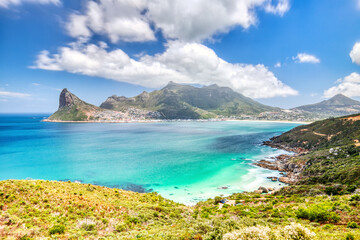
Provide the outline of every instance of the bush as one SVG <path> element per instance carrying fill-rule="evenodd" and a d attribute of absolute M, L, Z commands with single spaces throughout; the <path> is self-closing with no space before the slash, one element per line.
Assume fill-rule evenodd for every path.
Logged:
<path fill-rule="evenodd" d="M 348 222 L 347 227 L 350 228 L 359 228 L 359 225 L 355 222 Z"/>
<path fill-rule="evenodd" d="M 315 238 L 315 233 L 311 232 L 311 231 L 300 224 L 293 223 L 284 227 L 279 230 L 272 230 L 268 227 L 249 227 L 234 231 L 230 233 L 225 234 L 223 237 L 224 240 L 239 240 L 237 239 L 246 240 L 280 240 L 284 239 L 289 240 L 311 240 Z"/>
<path fill-rule="evenodd" d="M 350 201 L 360 201 L 360 195 L 358 194 L 351 196 Z"/>
<path fill-rule="evenodd" d="M 126 231 L 127 227 L 126 224 L 122 224 L 124 223 L 120 224 L 119 224 L 115 226 L 115 231 L 117 232 L 121 232 Z"/>
<path fill-rule="evenodd" d="M 355 238 L 351 233 L 347 233 L 346 238 L 344 239 L 349 240 L 355 240 Z"/>
<path fill-rule="evenodd" d="M 65 231 L 65 226 L 61 225 L 54 225 L 53 227 L 49 229 L 49 233 L 50 235 L 57 234 L 63 234 Z"/>
<path fill-rule="evenodd" d="M 86 223 L 82 225 L 81 228 L 87 231 L 94 231 L 96 226 L 95 224 L 86 224 Z"/>
<path fill-rule="evenodd" d="M 296 215 L 299 218 L 303 219 L 307 219 L 311 221 L 322 222 L 331 222 L 335 223 L 339 221 L 340 217 L 337 213 L 333 212 L 331 206 L 326 205 L 322 204 L 316 204 L 318 205 L 313 205 L 312 207 L 305 209 L 306 208 L 301 208 L 297 210 Z"/>
<path fill-rule="evenodd" d="M 316 234 L 312 232 L 308 229 L 300 224 L 296 223 L 292 223 L 291 225 L 288 225 L 283 228 L 280 232 L 281 236 L 285 239 L 292 240 L 310 240 L 314 239 L 315 235 Z"/>
<path fill-rule="evenodd" d="M 33 238 L 31 238 L 26 235 L 24 237 L 23 235 L 20 239 L 19 237 L 19 240 L 33 240 Z"/>
<path fill-rule="evenodd" d="M 234 240 L 238 239 L 245 240 L 270 240 L 271 234 L 271 229 L 267 227 L 248 227 L 229 233 L 228 233 L 223 236 L 223 240 Z"/>

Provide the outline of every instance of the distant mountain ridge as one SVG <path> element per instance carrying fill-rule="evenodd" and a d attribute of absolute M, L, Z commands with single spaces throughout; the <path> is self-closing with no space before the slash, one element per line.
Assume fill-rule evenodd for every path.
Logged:
<path fill-rule="evenodd" d="M 109 97 L 98 107 L 82 100 L 65 88 L 62 91 L 59 97 L 59 109 L 47 119 L 50 121 L 132 121 L 154 119 L 198 119 L 229 118 L 263 120 L 279 120 L 310 121 L 351 114 L 360 113 L 360 102 L 339 94 L 330 99 L 314 104 L 301 106 L 290 110 L 285 110 L 275 107 L 265 105 L 234 91 L 230 88 L 226 87 L 221 87 L 215 84 L 209 86 L 197 87 L 170 82 L 164 88 L 150 92 L 145 91 L 135 97 L 113 96 Z"/>
<path fill-rule="evenodd" d="M 159 112 L 164 119 L 191 119 L 212 118 L 219 115 L 224 116 L 229 116 L 245 114 L 252 115 L 267 111 L 275 111 L 281 109 L 264 105 L 242 95 L 227 87 L 220 87 L 216 85 L 207 86 L 200 88 L 189 85 L 181 85 L 170 81 L 169 84 L 163 88 L 149 93 L 144 92 L 137 96 L 130 98 L 114 96 L 109 97 L 100 107 L 107 109 L 121 111 L 129 107 L 133 107 L 155 111 Z"/>
<path fill-rule="evenodd" d="M 65 87 L 60 94 L 59 99 L 59 109 L 47 119 L 51 120 L 74 121 L 85 121 L 92 120 L 92 117 L 95 113 L 103 111 L 101 108 L 83 101 L 75 95 L 66 89 Z"/>
<path fill-rule="evenodd" d="M 339 116 L 352 114 L 359 113 L 360 111 L 360 102 L 352 99 L 341 94 L 339 94 L 329 99 L 315 104 L 305 105 L 294 108 L 292 109 L 306 111 L 311 113 L 322 114 L 332 116 Z"/>

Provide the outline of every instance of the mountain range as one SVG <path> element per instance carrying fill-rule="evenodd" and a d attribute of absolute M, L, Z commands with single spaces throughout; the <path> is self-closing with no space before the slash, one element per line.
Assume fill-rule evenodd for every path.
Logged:
<path fill-rule="evenodd" d="M 359 113 L 360 111 L 360 102 L 347 97 L 341 94 L 339 94 L 327 100 L 325 100 L 315 104 L 305 105 L 294 108 L 292 109 L 295 110 L 300 110 L 312 113 L 316 113 L 321 114 L 332 116 L 339 116 L 352 114 Z"/>
<path fill-rule="evenodd" d="M 360 112 L 360 103 L 343 95 L 339 94 L 328 100 L 315 104 L 302 106 L 288 110 L 284 110 L 280 108 L 265 105 L 234 91 L 230 88 L 226 87 L 221 87 L 216 84 L 202 87 L 197 87 L 170 82 L 164 88 L 150 92 L 145 91 L 134 97 L 127 98 L 127 97 L 114 95 L 109 97 L 98 107 L 83 101 L 65 88 L 62 91 L 59 98 L 59 107 L 57 111 L 48 118 L 48 121 L 123 121 L 157 119 L 201 119 L 224 118 L 253 119 L 264 119 L 265 115 L 269 120 L 274 119 L 279 120 L 283 119 L 290 120 L 301 120 L 306 116 L 306 120 L 310 120 L 351 114 Z"/>

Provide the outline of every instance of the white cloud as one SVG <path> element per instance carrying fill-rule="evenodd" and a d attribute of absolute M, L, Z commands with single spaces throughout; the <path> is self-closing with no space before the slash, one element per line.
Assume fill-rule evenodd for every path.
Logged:
<path fill-rule="evenodd" d="M 35 82 L 31 84 L 34 86 L 40 86 L 42 84 L 36 83 Z"/>
<path fill-rule="evenodd" d="M 120 0 L 116 1 L 108 0 L 102 0 L 98 2 L 92 1 L 87 1 L 86 11 L 82 14 L 75 13 L 70 16 L 69 21 L 66 26 L 66 28 L 71 36 L 76 37 L 89 37 L 94 33 L 102 35 L 107 35 L 114 44 L 120 40 L 131 42 L 139 42 L 155 40 L 155 36 L 150 27 L 149 22 L 142 13 L 146 8 L 147 0 Z"/>
<path fill-rule="evenodd" d="M 343 94 L 349 97 L 359 97 L 360 95 L 360 74 L 354 72 L 349 75 L 336 81 L 339 84 L 336 86 L 334 86 L 324 91 L 324 96 L 325 98 L 329 98 L 334 96 L 338 94 Z"/>
<path fill-rule="evenodd" d="M 50 70 L 60 70 L 92 76 L 95 76 L 143 86 L 153 88 L 157 88 L 165 86 L 170 80 L 175 82 L 192 84 L 197 83 L 205 85 L 212 84 L 217 84 L 221 86 L 227 86 L 247 96 L 255 98 L 266 98 L 280 96 L 296 95 L 297 91 L 284 84 L 275 77 L 264 65 L 236 64 L 229 63 L 218 57 L 215 52 L 202 44 L 194 43 L 185 43 L 175 41 L 167 44 L 167 48 L 165 52 L 154 56 L 144 55 L 137 61 L 129 57 L 126 53 L 119 49 L 111 51 L 107 51 L 105 46 L 91 44 L 77 43 L 72 44 L 68 47 L 62 47 L 57 54 L 50 54 L 46 51 L 41 52 L 38 57 L 34 68 Z"/>
<path fill-rule="evenodd" d="M 274 67 L 279 68 L 281 67 L 281 62 L 277 62 L 274 66 Z"/>
<path fill-rule="evenodd" d="M 5 97 L 5 98 L 9 97 L 16 98 L 24 98 L 32 96 L 30 94 L 22 93 L 15 92 L 3 91 L 0 90 L 0 97 Z"/>
<path fill-rule="evenodd" d="M 227 32 L 232 28 L 236 26 L 240 26 L 246 29 L 257 22 L 256 9 L 263 9 L 267 12 L 281 16 L 290 9 L 289 0 L 251 0 L 233 1 L 229 0 L 225 1 L 219 0 L 132 0 L 101 0 L 97 2 L 91 0 L 87 2 L 86 10 L 82 13 L 72 14 L 66 27 L 70 35 L 74 37 L 87 37 L 94 33 L 108 36 L 113 43 L 118 41 L 139 42 L 155 40 L 155 36 L 150 24 L 154 25 L 155 29 L 160 30 L 167 39 L 174 39 L 184 41 L 194 41 L 198 42 L 206 39 L 210 39 L 214 34 Z"/>
<path fill-rule="evenodd" d="M 270 0 L 267 4 L 266 3 L 265 10 L 268 12 L 282 16 L 290 9 L 290 5 L 288 0 L 279 0 L 277 4 L 278 5 L 273 5 Z"/>
<path fill-rule="evenodd" d="M 25 3 L 29 3 L 44 4 L 48 4 L 61 5 L 61 1 L 59 0 L 0 0 L 0 7 L 7 8 L 11 5 L 19 5 Z"/>
<path fill-rule="evenodd" d="M 355 43 L 350 53 L 350 56 L 352 60 L 352 62 L 357 64 L 360 65 L 360 42 L 356 42 L 358 43 Z M 359 1 L 360 3 L 360 0 Z"/>
<path fill-rule="evenodd" d="M 298 53 L 296 57 L 292 57 L 292 58 L 295 62 L 302 63 L 320 63 L 320 59 L 313 55 L 305 53 Z"/>

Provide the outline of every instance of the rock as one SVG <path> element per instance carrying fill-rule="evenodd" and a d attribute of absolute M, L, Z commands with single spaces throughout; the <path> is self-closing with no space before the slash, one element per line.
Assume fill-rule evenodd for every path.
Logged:
<path fill-rule="evenodd" d="M 263 193 L 263 191 L 261 190 L 255 190 L 252 192 L 259 194 Z"/>
<path fill-rule="evenodd" d="M 270 179 L 274 182 L 278 180 L 278 178 L 277 177 L 273 177 Z"/>
<path fill-rule="evenodd" d="M 260 190 L 263 192 L 261 193 L 268 193 L 268 189 L 264 187 L 261 186 L 257 189 Z"/>
<path fill-rule="evenodd" d="M 66 89 L 68 88 L 64 88 L 61 93 L 59 97 L 59 108 L 61 108 L 63 107 L 72 105 L 74 101 L 74 97 L 75 98 L 73 94 Z"/>
<path fill-rule="evenodd" d="M 274 188 L 270 187 L 266 188 L 269 190 L 267 191 L 274 191 Z"/>

